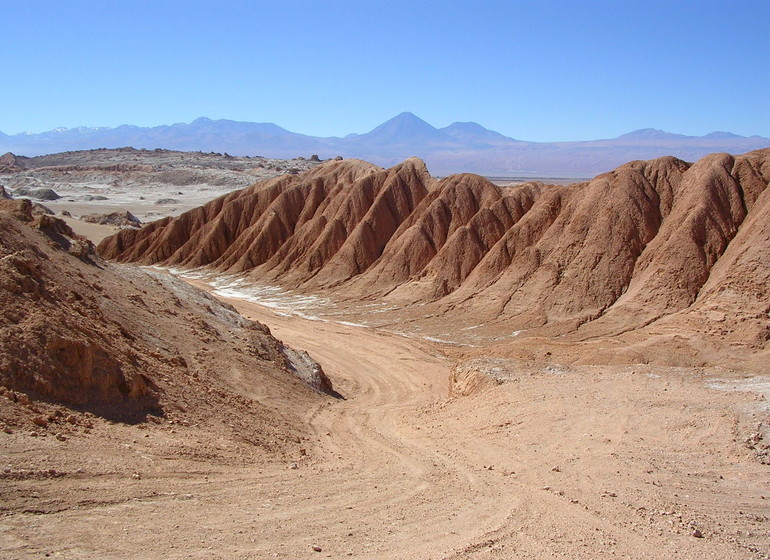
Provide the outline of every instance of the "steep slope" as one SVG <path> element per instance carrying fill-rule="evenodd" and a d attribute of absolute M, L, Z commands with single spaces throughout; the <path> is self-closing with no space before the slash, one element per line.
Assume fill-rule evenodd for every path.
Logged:
<path fill-rule="evenodd" d="M 690 296 L 694 303 L 681 311 L 652 323 L 651 328 L 683 328 L 716 338 L 733 346 L 753 351 L 770 350 L 770 209 L 770 189 L 766 188 L 770 171 L 770 158 L 747 157 L 734 159 L 719 157 L 721 163 L 732 169 L 732 173 L 721 175 L 720 187 L 726 190 L 735 203 L 731 208 L 741 220 L 736 228 L 731 226 L 733 221 L 725 218 L 725 208 L 716 216 L 724 220 L 713 227 L 714 217 L 707 216 L 711 223 L 698 223 L 695 217 L 684 223 L 695 228 L 702 250 L 690 247 L 690 257 L 686 264 L 697 279 L 705 278 L 696 294 Z M 718 257 L 716 261 L 708 270 L 708 264 Z M 742 187 L 736 194 L 736 183 Z"/>
<path fill-rule="evenodd" d="M 673 310 L 683 309 L 694 303 L 707 281 L 716 282 L 719 275 L 712 277 L 714 267 L 732 242 L 744 221 L 755 206 L 756 199 L 765 191 L 770 179 L 769 150 L 735 158 L 726 154 L 713 154 L 692 165 L 673 188 L 665 217 L 656 235 L 636 262 L 633 279 L 628 283 L 627 290 L 614 304 L 607 314 L 608 320 L 617 315 L 653 320 Z M 756 239 L 756 250 L 767 252 L 770 248 L 766 240 Z M 737 240 L 734 250 L 746 243 L 744 235 Z M 762 212 L 761 208 L 753 215 L 754 220 Z"/>
<path fill-rule="evenodd" d="M 387 171 L 357 160 L 329 162 L 302 176 L 285 176 L 224 196 L 174 219 L 161 220 L 133 233 L 126 231 L 99 244 L 101 254 L 120 261 L 193 267 L 209 265 L 222 272 L 243 273 L 259 267 L 261 272 L 275 278 L 286 274 L 300 282 L 306 282 L 317 275 L 315 283 L 336 284 L 362 272 L 378 258 L 392 234 L 425 195 L 432 181 L 422 161 L 412 159 Z"/>
<path fill-rule="evenodd" d="M 725 252 L 736 267 L 750 257 L 760 267 L 770 247 L 760 232 L 770 174 L 770 149 L 742 155 L 713 154 L 692 165 L 672 157 L 631 162 L 588 182 L 562 186 L 533 183 L 502 189 L 475 175 L 455 175 L 436 182 L 418 159 L 411 159 L 386 171 L 359 161 L 328 162 L 305 175 L 274 180 L 229 195 L 185 215 L 105 240 L 98 249 L 108 259 L 179 266 L 210 266 L 222 272 L 251 274 L 260 280 L 307 290 L 336 287 L 338 295 L 351 298 L 379 295 L 400 304 L 433 302 L 433 312 L 458 316 L 469 322 L 495 321 L 511 329 L 544 329 L 555 334 L 580 330 L 587 336 L 617 333 L 644 326 L 663 317 L 680 312 L 735 281 L 733 268 L 719 263 Z M 761 307 L 761 291 L 744 290 L 743 296 Z M 765 268 L 750 274 L 762 279 Z M 743 233 L 743 223 L 754 224 Z"/>
<path fill-rule="evenodd" d="M 301 376 L 319 391 L 333 392 L 329 381 L 307 356 L 282 346 L 263 325 L 245 320 L 233 310 L 204 293 L 166 275 L 105 263 L 93 253 L 93 245 L 78 236 L 61 220 L 45 215 L 33 217 L 29 201 L 9 200 L 0 205 L 0 386 L 7 399 L 0 401 L 0 415 L 7 426 L 22 426 L 35 415 L 52 408 L 61 411 L 63 406 L 74 414 L 86 412 L 125 422 L 170 419 L 215 426 L 231 425 L 230 432 L 265 448 L 273 440 L 302 432 L 301 410 L 286 406 L 286 402 L 309 403 L 322 397 L 300 380 Z M 65 418 L 61 414 L 35 422 L 40 429 Z M 21 409 L 6 409 L 8 399 Z"/>

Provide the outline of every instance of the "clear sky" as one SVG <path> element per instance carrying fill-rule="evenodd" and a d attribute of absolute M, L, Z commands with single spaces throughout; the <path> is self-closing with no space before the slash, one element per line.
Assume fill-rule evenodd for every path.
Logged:
<path fill-rule="evenodd" d="M 401 112 L 409 110 L 439 128 L 456 121 L 473 121 L 509 136 L 532 141 L 579 140 L 614 137 L 634 129 L 649 127 L 698 136 L 716 130 L 770 137 L 770 0 L 625 0 L 441 1 L 287 0 L 274 2 L 17 0 L 0 5 L 0 36 L 3 42 L 0 130 L 7 134 L 80 126 L 154 125 L 189 122 L 200 116 L 277 124 L 295 132 L 327 137 L 365 132 Z"/>

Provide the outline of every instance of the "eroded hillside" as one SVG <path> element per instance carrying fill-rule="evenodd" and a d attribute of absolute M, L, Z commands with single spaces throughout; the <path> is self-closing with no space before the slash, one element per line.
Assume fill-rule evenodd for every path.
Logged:
<path fill-rule="evenodd" d="M 56 217 L 32 215 L 30 201 L 3 201 L 0 210 L 0 381 L 5 397 L 0 412 L 9 431 L 16 428 L 58 432 L 74 431 L 79 419 L 94 415 L 115 421 L 163 423 L 177 421 L 220 429 L 225 425 L 231 436 L 269 449 L 289 437 L 296 439 L 303 430 L 297 410 L 283 406 L 288 401 L 309 403 L 326 398 L 302 382 L 296 374 L 303 375 L 316 389 L 331 392 L 331 386 L 320 368 L 311 372 L 311 360 L 278 342 L 264 325 L 243 319 L 234 309 L 176 279 L 162 273 L 106 263 L 93 253 L 93 246 Z M 74 421 L 64 422 L 70 414 Z"/>
<path fill-rule="evenodd" d="M 585 338 L 617 335 L 662 321 L 697 326 L 719 320 L 723 334 L 761 351 L 770 336 L 768 317 L 770 244 L 766 224 L 770 222 L 770 149 L 741 155 L 713 154 L 693 164 L 670 157 L 632 162 L 586 182 L 563 186 L 529 183 L 513 187 L 499 187 L 478 176 L 466 174 L 434 180 L 421 161 L 413 158 L 387 170 L 356 160 L 327 162 L 304 174 L 273 179 L 230 194 L 180 216 L 151 224 L 138 231 L 125 231 L 104 241 L 97 250 L 107 258 L 127 262 L 213 269 L 305 291 L 324 291 L 346 299 L 382 298 L 402 308 L 421 303 L 421 316 L 452 317 L 457 328 L 484 325 L 532 334 L 569 335 Z"/>

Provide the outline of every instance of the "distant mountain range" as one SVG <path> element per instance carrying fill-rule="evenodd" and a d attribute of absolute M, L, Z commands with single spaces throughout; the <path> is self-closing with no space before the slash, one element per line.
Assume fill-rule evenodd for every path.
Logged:
<path fill-rule="evenodd" d="M 384 166 L 391 166 L 411 156 L 422 157 L 433 174 L 443 175 L 459 172 L 473 172 L 489 176 L 588 177 L 610 170 L 628 161 L 671 155 L 693 162 L 711 152 L 741 153 L 770 146 L 770 139 L 758 136 L 745 137 L 726 132 L 715 132 L 702 136 L 689 136 L 652 129 L 641 129 L 611 139 L 567 142 L 530 142 L 507 137 L 473 122 L 456 122 L 439 130 L 410 112 L 404 112 L 364 134 L 351 134 L 345 137 L 315 137 L 292 132 L 271 123 L 256 123 L 200 118 L 192 122 L 150 127 L 123 125 L 113 128 L 60 128 L 37 134 L 27 133 L 7 135 L 0 132 L 0 151 L 30 156 L 66 151 L 130 146 L 149 149 L 160 148 L 189 151 L 224 152 L 234 155 L 257 155 L 280 158 L 316 155 L 322 158 L 338 156 L 359 158 Z"/>

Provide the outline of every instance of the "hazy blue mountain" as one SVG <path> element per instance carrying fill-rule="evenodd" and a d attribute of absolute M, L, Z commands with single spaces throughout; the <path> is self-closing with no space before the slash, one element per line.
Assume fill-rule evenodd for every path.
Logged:
<path fill-rule="evenodd" d="M 70 129 L 62 128 L 38 134 L 21 134 L 0 138 L 0 150 L 27 155 L 38 155 L 63 151 L 102 148 L 114 148 L 127 146 L 150 149 L 163 148 L 192 151 L 232 152 L 233 154 L 275 156 L 285 153 L 297 154 L 322 147 L 316 138 L 291 132 L 272 123 L 253 123 L 228 120 L 213 120 L 203 117 L 189 123 L 180 123 L 150 127 L 123 125 L 113 128 L 88 128 L 82 127 Z"/>
<path fill-rule="evenodd" d="M 622 135 L 617 138 L 620 139 L 655 140 L 679 138 L 683 138 L 687 137 L 684 135 L 672 133 L 657 129 L 649 128 L 645 128 L 643 129 L 638 129 Z"/>
<path fill-rule="evenodd" d="M 387 146 L 432 143 L 453 143 L 454 139 L 439 130 L 410 112 L 403 112 L 366 133 L 350 139 L 359 145 L 378 146 L 380 145 Z"/>
<path fill-rule="evenodd" d="M 757 136 L 745 137 L 722 131 L 699 136 L 688 136 L 650 128 L 635 130 L 615 138 L 567 142 L 528 142 L 507 137 L 473 122 L 456 122 L 440 130 L 410 112 L 404 112 L 363 134 L 351 134 L 344 137 L 314 137 L 292 132 L 272 123 L 254 123 L 201 117 L 192 122 L 150 127 L 123 125 L 113 128 L 59 128 L 39 134 L 0 134 L 0 153 L 8 152 L 29 156 L 76 150 L 130 146 L 149 149 L 160 148 L 286 158 L 316 154 L 323 158 L 340 156 L 362 158 L 383 166 L 392 165 L 410 156 L 418 156 L 425 160 L 432 173 L 440 175 L 465 171 L 497 176 L 588 177 L 614 168 L 628 161 L 672 155 L 692 162 L 711 152 L 741 153 L 770 146 L 770 139 Z"/>
<path fill-rule="evenodd" d="M 460 142 L 477 145 L 495 145 L 515 143 L 520 141 L 505 136 L 497 132 L 489 130 L 475 122 L 456 122 L 438 130 Z"/>
<path fill-rule="evenodd" d="M 729 132 L 721 131 L 717 131 L 709 133 L 703 136 L 703 138 L 710 138 L 727 139 L 744 138 L 743 136 L 737 135 Z"/>

